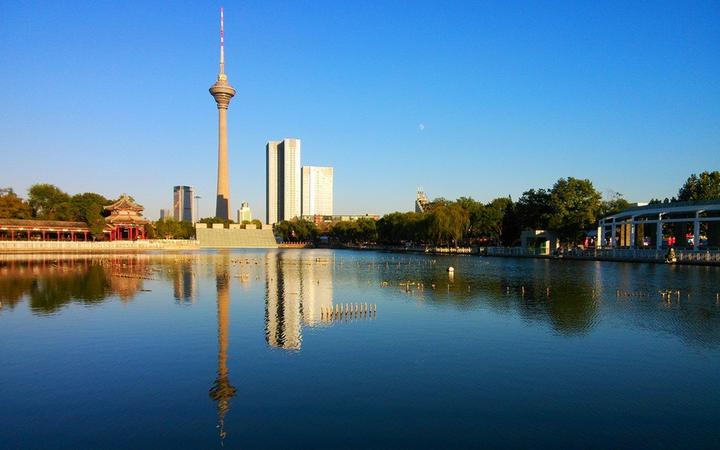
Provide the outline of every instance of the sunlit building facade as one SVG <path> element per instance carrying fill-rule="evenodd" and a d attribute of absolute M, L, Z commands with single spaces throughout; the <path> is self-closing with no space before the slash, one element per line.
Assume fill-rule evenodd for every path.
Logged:
<path fill-rule="evenodd" d="M 302 216 L 327 215 L 333 215 L 333 167 L 302 166 Z"/>

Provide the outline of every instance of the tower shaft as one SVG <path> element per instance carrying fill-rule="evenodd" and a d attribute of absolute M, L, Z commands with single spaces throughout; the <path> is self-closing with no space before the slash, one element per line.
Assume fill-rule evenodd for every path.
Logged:
<path fill-rule="evenodd" d="M 230 195 L 229 188 L 227 134 L 227 107 L 221 109 L 218 103 L 218 159 L 217 190 L 216 216 L 226 220 L 229 219 L 229 203 Z"/>
<path fill-rule="evenodd" d="M 224 13 L 221 8 L 220 35 L 220 65 L 217 80 L 209 89 L 216 102 L 218 110 L 218 163 L 217 186 L 216 217 L 226 220 L 229 220 L 230 205 L 229 204 L 230 199 L 227 138 L 227 111 L 230 102 L 236 92 L 228 82 L 226 74 L 224 72 Z"/>

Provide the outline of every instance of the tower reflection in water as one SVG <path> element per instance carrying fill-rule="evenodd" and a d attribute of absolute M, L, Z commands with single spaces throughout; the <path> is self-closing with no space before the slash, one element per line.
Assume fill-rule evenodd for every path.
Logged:
<path fill-rule="evenodd" d="M 271 346 L 289 350 L 300 350 L 302 342 L 302 326 L 315 326 L 319 324 L 321 308 L 333 306 L 333 289 L 332 284 L 333 268 L 331 264 L 300 258 L 299 253 L 283 252 L 268 252 L 265 259 L 266 294 L 265 325 L 266 342 Z"/>
<path fill-rule="evenodd" d="M 219 257 L 220 260 L 216 268 L 217 311 L 218 329 L 218 362 L 217 377 L 209 392 L 210 397 L 216 402 L 217 406 L 219 436 L 222 444 L 226 435 L 224 427 L 224 420 L 230 405 L 230 400 L 236 395 L 236 388 L 230 383 L 227 362 L 228 341 L 229 335 L 230 292 L 229 259 L 227 252 Z"/>

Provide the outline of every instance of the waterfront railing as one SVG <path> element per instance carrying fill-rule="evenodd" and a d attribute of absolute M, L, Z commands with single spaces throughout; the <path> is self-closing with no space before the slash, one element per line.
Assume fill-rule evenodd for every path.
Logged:
<path fill-rule="evenodd" d="M 665 262 L 667 255 L 667 250 L 645 249 L 573 249 L 564 251 L 556 255 L 550 255 L 533 248 L 509 247 L 487 247 L 480 253 L 490 256 L 508 256 L 525 257 L 548 258 L 557 257 L 573 259 L 604 260 L 651 262 Z M 675 252 L 675 262 L 691 264 L 720 264 L 720 250 L 698 250 L 680 249 Z"/>

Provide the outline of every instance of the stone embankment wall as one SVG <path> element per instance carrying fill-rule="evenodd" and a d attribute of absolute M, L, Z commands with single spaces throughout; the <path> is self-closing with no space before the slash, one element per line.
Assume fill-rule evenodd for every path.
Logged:
<path fill-rule="evenodd" d="M 255 229 L 251 228 L 243 229 L 238 226 L 232 226 L 225 228 L 220 224 L 214 224 L 212 228 L 205 227 L 203 223 L 196 226 L 196 235 L 199 247 L 204 248 L 278 248 L 272 229 Z"/>
<path fill-rule="evenodd" d="M 193 240 L 138 240 L 134 241 L 71 242 L 69 241 L 0 241 L 0 253 L 36 253 L 59 252 L 104 252 L 127 251 L 164 250 L 189 250 L 199 248 L 197 241 Z"/>

